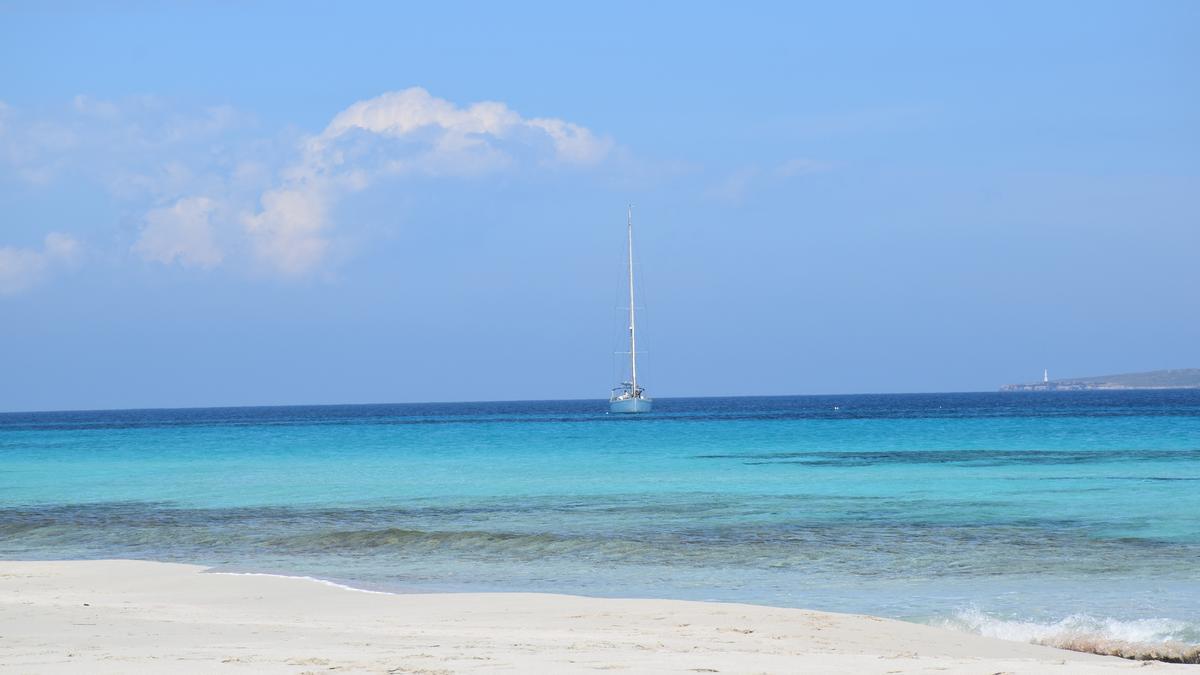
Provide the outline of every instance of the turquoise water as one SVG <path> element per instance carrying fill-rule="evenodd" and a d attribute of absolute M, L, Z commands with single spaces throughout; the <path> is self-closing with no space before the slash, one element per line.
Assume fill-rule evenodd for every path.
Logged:
<path fill-rule="evenodd" d="M 1128 639 L 1200 641 L 1200 392 L 1166 391 L 688 399 L 659 399 L 653 415 L 608 416 L 602 401 L 406 405 L 0 414 L 0 557 L 11 559 L 125 557 L 205 563 L 227 570 L 309 575 L 380 590 L 521 590 L 738 601 L 877 614 L 1023 638 L 1064 625 Z"/>

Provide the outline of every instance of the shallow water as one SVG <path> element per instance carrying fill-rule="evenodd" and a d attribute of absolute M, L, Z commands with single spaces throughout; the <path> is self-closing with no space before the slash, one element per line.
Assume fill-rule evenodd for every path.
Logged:
<path fill-rule="evenodd" d="M 1200 391 L 1162 391 L 686 399 L 659 399 L 654 414 L 634 417 L 606 416 L 603 402 L 591 401 L 0 414 L 0 558 L 126 557 L 206 563 L 228 570 L 308 575 L 383 590 L 532 590 L 604 595 L 731 600 L 873 614 L 947 624 L 990 634 L 1019 633 L 1024 640 L 1067 625 L 1111 637 L 1200 642 Z"/>

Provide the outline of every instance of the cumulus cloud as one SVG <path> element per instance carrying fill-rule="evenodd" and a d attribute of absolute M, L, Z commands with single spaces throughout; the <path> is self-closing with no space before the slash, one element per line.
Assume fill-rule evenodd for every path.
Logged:
<path fill-rule="evenodd" d="M 291 276 L 300 275 L 315 267 L 324 257 L 330 245 L 324 233 L 328 226 L 327 209 L 328 195 L 322 186 L 313 181 L 296 187 L 272 190 L 262 195 L 262 212 L 244 217 L 244 223 L 256 254 L 280 273 Z"/>
<path fill-rule="evenodd" d="M 346 196 L 390 179 L 407 178 L 470 180 L 502 172 L 567 170 L 596 165 L 612 155 L 613 142 L 572 121 L 547 117 L 525 117 L 502 102 L 488 101 L 459 105 L 415 87 L 359 101 L 336 113 L 322 130 L 304 135 L 286 131 L 269 137 L 257 136 L 249 117 L 225 105 L 181 110 L 168 100 L 150 95 L 108 100 L 81 95 L 52 111 L 17 110 L 0 102 L 0 181 L 9 176 L 40 186 L 83 179 L 105 187 L 124 209 L 143 213 L 137 233 L 123 245 L 136 256 L 155 263 L 209 269 L 249 254 L 251 264 L 284 276 L 299 277 L 319 268 L 353 233 L 337 234 L 337 206 Z M 5 250 L 10 269 L 42 269 L 45 252 Z"/>
<path fill-rule="evenodd" d="M 319 153 L 326 151 L 337 140 L 356 130 L 362 130 L 393 139 L 413 138 L 424 152 L 415 152 L 414 160 L 401 164 L 401 168 L 438 173 L 449 171 L 472 173 L 479 169 L 481 157 L 506 161 L 511 159 L 504 148 L 505 141 L 532 144 L 547 140 L 552 148 L 550 160 L 568 164 L 588 164 L 601 160 L 611 149 L 611 141 L 600 139 L 582 126 L 554 118 L 526 119 L 500 102 L 486 101 L 460 108 L 449 101 L 435 97 L 422 88 L 415 87 L 355 103 L 337 115 L 311 145 L 311 149 Z"/>
<path fill-rule="evenodd" d="M 205 197 L 188 197 L 180 199 L 170 206 L 151 210 L 147 215 L 138 240 L 132 250 L 147 260 L 168 264 L 176 262 L 186 267 L 210 268 L 220 263 L 224 256 L 215 241 L 213 226 L 210 219 L 216 205 L 212 199 Z"/>
<path fill-rule="evenodd" d="M 41 249 L 20 248 L 8 246 L 0 247 L 0 294 L 10 295 L 21 292 L 42 281 L 50 271 L 56 268 L 74 263 L 79 256 L 81 247 L 77 240 L 67 235 L 55 232 L 46 236 Z"/>
<path fill-rule="evenodd" d="M 611 140 L 599 138 L 583 126 L 555 118 L 525 118 L 501 102 L 485 101 L 462 107 L 416 87 L 357 102 L 336 115 L 322 132 L 303 140 L 300 159 L 283 171 L 281 184 L 263 194 L 258 211 L 244 215 L 242 221 L 257 257 L 284 275 L 301 275 L 317 266 L 330 248 L 331 212 L 335 202 L 345 194 L 366 188 L 382 176 L 412 174 L 459 177 L 485 174 L 524 164 L 543 166 L 586 166 L 602 161 L 612 148 Z"/>

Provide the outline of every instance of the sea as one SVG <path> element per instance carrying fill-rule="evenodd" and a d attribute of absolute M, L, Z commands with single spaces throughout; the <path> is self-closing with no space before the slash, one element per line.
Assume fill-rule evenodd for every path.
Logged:
<path fill-rule="evenodd" d="M 1081 635 L 1131 642 L 1200 644 L 1200 390 L 920 394 L 658 399 L 651 415 L 611 416 L 601 400 L 0 413 L 0 559 L 140 559 L 204 564 L 222 572 L 308 576 L 366 590 L 393 592 L 537 591 L 598 596 L 728 601 L 878 615 L 1018 640 L 1049 642 Z"/>

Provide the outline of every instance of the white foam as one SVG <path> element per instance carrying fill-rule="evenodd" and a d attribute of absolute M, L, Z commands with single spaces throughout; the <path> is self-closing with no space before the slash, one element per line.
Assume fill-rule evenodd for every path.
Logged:
<path fill-rule="evenodd" d="M 976 608 L 969 608 L 958 612 L 952 617 L 938 623 L 944 627 L 1001 639 L 1059 646 L 1092 642 L 1114 642 L 1145 645 L 1182 644 L 1195 643 L 1200 635 L 1200 626 L 1189 622 L 1165 618 L 1152 618 L 1125 620 L 1081 614 L 1073 614 L 1057 621 L 1043 622 L 999 618 L 985 613 Z"/>
<path fill-rule="evenodd" d="M 323 579 L 307 576 L 299 576 L 263 573 L 241 572 L 205 572 L 209 574 L 233 576 L 243 576 L 268 577 L 308 581 L 344 590 L 370 594 L 394 595 L 396 594 L 380 591 L 357 588 Z"/>

